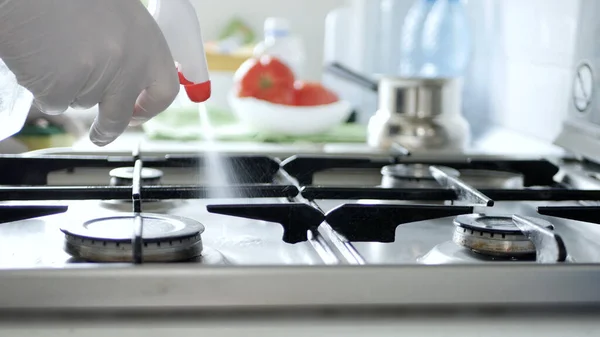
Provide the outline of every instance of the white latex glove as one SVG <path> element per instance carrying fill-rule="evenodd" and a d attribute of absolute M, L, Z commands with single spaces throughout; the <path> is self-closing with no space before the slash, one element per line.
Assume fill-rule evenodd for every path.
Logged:
<path fill-rule="evenodd" d="M 139 125 L 163 111 L 173 102 L 179 90 L 179 82 L 173 58 L 166 41 L 156 22 L 139 0 L 0 0 L 0 57 L 15 74 L 20 84 L 34 94 L 36 106 L 46 114 L 61 114 L 69 107 L 87 109 L 99 104 L 99 113 L 90 130 L 90 140 L 99 146 L 107 145 L 124 132 L 128 125 Z"/>

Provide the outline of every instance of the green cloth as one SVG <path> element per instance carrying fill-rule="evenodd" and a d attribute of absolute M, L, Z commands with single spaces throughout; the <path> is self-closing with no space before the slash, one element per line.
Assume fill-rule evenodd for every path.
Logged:
<path fill-rule="evenodd" d="M 17 135 L 22 136 L 46 136 L 63 135 L 67 133 L 62 127 L 50 124 L 43 126 L 35 124 L 25 124 L 21 130 Z"/>
<path fill-rule="evenodd" d="M 254 131 L 240 124 L 236 118 L 231 112 L 207 106 L 207 115 L 211 126 L 209 132 L 213 133 L 213 139 L 217 141 L 259 142 L 282 143 L 297 143 L 301 142 L 312 143 L 364 143 L 366 139 L 366 126 L 355 124 L 343 124 L 326 133 L 307 136 L 297 136 L 266 134 Z M 197 106 L 185 107 L 171 108 L 160 114 L 144 125 L 144 131 L 151 139 L 166 140 L 193 141 L 206 139 L 205 130 L 201 121 L 199 110 Z"/>

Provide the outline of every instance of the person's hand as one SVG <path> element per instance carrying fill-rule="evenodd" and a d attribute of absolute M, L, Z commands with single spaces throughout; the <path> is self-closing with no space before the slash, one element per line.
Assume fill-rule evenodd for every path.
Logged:
<path fill-rule="evenodd" d="M 0 0 L 0 57 L 15 74 L 20 84 L 34 94 L 36 106 L 46 114 L 61 114 L 69 107 L 85 109 L 98 105 L 99 113 L 90 130 L 90 140 L 99 146 L 107 145 L 124 132 L 128 125 L 139 125 L 166 109 L 174 100 L 179 90 L 179 82 L 173 58 L 163 35 L 154 19 L 139 0 Z"/>

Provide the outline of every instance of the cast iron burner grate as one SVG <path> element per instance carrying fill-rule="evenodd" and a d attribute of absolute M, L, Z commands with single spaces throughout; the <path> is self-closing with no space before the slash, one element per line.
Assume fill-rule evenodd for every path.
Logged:
<path fill-rule="evenodd" d="M 132 156 L 106 156 L 52 155 L 31 156 L 11 155 L 0 155 L 0 185 L 21 186 L 48 186 L 48 175 L 53 172 L 64 171 L 74 172 L 79 169 L 90 168 L 102 168 L 113 169 L 123 167 L 132 168 L 133 164 L 139 157 L 139 151 L 135 150 Z M 232 184 L 243 184 L 270 183 L 280 167 L 279 163 L 272 158 L 265 156 L 222 156 L 223 166 L 228 167 L 233 174 L 229 179 Z M 143 160 L 145 169 L 186 168 L 203 168 L 209 165 L 205 156 L 183 156 L 167 155 L 165 156 L 145 156 Z"/>
<path fill-rule="evenodd" d="M 598 191 L 577 191 L 561 189 L 501 190 L 477 190 L 445 170 L 429 163 L 431 176 L 438 182 L 441 188 L 435 189 L 390 189 L 374 187 L 360 188 L 302 186 L 296 182 L 301 194 L 294 199 L 302 201 L 285 204 L 270 204 L 208 205 L 208 211 L 214 213 L 278 223 L 282 225 L 284 231 L 283 240 L 289 243 L 305 242 L 311 233 L 318 233 L 318 228 L 325 227 L 333 230 L 344 255 L 350 255 L 355 262 L 363 264 L 364 260 L 350 242 L 395 242 L 396 228 L 403 224 L 454 216 L 470 216 L 474 211 L 474 206 L 494 207 L 494 198 L 489 195 L 498 196 L 503 200 L 573 200 L 573 197 L 597 198 Z M 538 221 L 514 215 L 510 219 L 513 224 L 515 233 L 531 244 L 529 253 L 535 254 L 537 262 L 544 263 L 564 262 L 567 254 L 562 238 Z M 321 211 L 314 201 L 316 199 L 368 199 L 448 201 L 466 203 L 468 206 L 444 205 L 358 204 L 344 204 L 326 213 Z M 316 172 L 315 168 L 327 168 L 336 167 L 332 162 L 341 162 L 347 167 L 361 167 L 382 165 L 368 160 L 338 159 L 326 158 L 323 162 L 308 160 L 309 165 L 303 167 L 311 174 Z M 298 167 L 290 166 L 297 158 L 293 157 L 283 162 L 284 174 L 290 169 L 297 173 L 292 179 L 300 177 L 305 183 L 313 180 L 303 173 L 300 173 Z M 547 170 L 539 174 L 538 178 L 555 173 L 555 167 L 546 162 L 531 162 L 536 169 L 543 167 Z M 541 181 L 530 178 L 529 184 L 540 184 Z M 526 164 L 520 162 L 511 164 L 518 167 Z"/>
<path fill-rule="evenodd" d="M 371 169 L 378 171 L 387 166 L 400 163 L 407 164 L 419 164 L 429 166 L 446 167 L 457 170 L 488 170 L 512 172 L 516 172 L 523 175 L 525 188 L 519 189 L 506 188 L 502 189 L 477 189 L 484 195 L 495 201 L 549 201 L 598 200 L 599 190 L 577 190 L 569 189 L 555 182 L 554 177 L 559 170 L 557 166 L 546 160 L 474 159 L 466 158 L 462 160 L 425 160 L 407 157 L 393 157 L 380 159 L 362 158 L 353 158 L 318 156 L 298 156 L 290 157 L 282 162 L 282 168 L 300 183 L 302 196 L 309 200 L 322 200 L 326 199 L 347 200 L 357 200 L 361 199 L 380 200 L 433 201 L 455 201 L 457 197 L 454 190 L 440 186 L 436 188 L 431 185 L 417 188 L 371 187 L 355 187 L 323 186 L 313 185 L 314 177 L 316 173 L 332 169 Z"/>
<path fill-rule="evenodd" d="M 379 159 L 365 158 L 355 158 L 297 155 L 289 158 L 282 162 L 282 167 L 302 185 L 306 186 L 312 184 L 315 173 L 330 169 L 351 168 L 363 168 L 380 170 L 384 167 L 393 164 L 425 164 L 431 166 L 447 167 L 458 170 L 489 170 L 521 173 L 524 177 L 524 186 L 550 186 L 555 184 L 553 178 L 559 170 L 557 166 L 545 160 L 496 159 L 477 159 L 467 158 L 460 160 L 427 160 L 411 157 L 392 157 Z"/>
<path fill-rule="evenodd" d="M 209 212 L 279 223 L 284 228 L 283 241 L 293 244 L 309 241 L 327 252 L 327 244 L 319 241 L 318 232 L 329 231 L 341 240 L 337 243 L 359 262 L 363 260 L 352 246 L 352 242 L 394 242 L 396 227 L 411 222 L 472 214 L 475 206 L 493 207 L 495 201 L 527 201 L 598 200 L 599 191 L 573 190 L 554 185 L 552 178 L 557 171 L 557 167 L 546 161 L 499 160 L 429 161 L 423 163 L 429 166 L 431 175 L 440 184 L 439 188 L 402 188 L 310 186 L 317 171 L 333 168 L 371 168 L 379 170 L 386 165 L 412 162 L 408 157 L 379 159 L 294 156 L 280 163 L 272 158 L 257 156 L 232 156 L 225 159 L 236 173 L 235 183 L 227 187 L 228 195 L 243 198 L 286 198 L 289 202 L 278 204 L 264 204 L 212 205 L 207 206 Z M 34 157 L 0 156 L 0 201 L 71 200 L 130 200 L 134 214 L 141 214 L 142 200 L 196 199 L 213 197 L 215 188 L 196 185 L 144 185 L 140 175 L 146 166 L 158 170 L 169 167 L 195 167 L 205 165 L 204 158 L 168 156 L 141 158 L 138 152 L 129 157 L 46 156 Z M 110 169 L 133 166 L 132 186 L 47 186 L 47 174 L 58 170 L 76 170 L 80 168 L 100 167 Z M 476 189 L 439 168 L 445 166 L 457 169 L 486 169 L 519 172 L 523 174 L 526 186 L 546 186 L 549 188 L 527 188 L 519 190 L 501 189 Z M 513 216 L 513 221 L 534 244 L 538 262 L 561 262 L 566 252 L 559 236 L 527 218 Z M 61 213 L 67 210 L 67 206 L 41 206 L 5 205 L 0 207 L 0 223 L 27 219 Z M 419 201 L 442 201 L 451 203 L 446 205 L 394 204 L 343 204 L 328 212 L 323 212 L 314 202 L 319 199 L 366 199 Z M 597 223 L 600 218 L 600 207 L 579 207 L 575 208 L 541 208 L 538 213 Z M 143 216 L 134 216 L 132 220 L 136 225 L 131 237 L 133 262 L 143 262 Z M 281 176 L 285 177 L 282 183 L 273 183 Z"/>
<path fill-rule="evenodd" d="M 133 211 L 127 221 L 131 221 L 133 225 L 131 236 L 118 238 L 90 235 L 83 223 L 80 228 L 70 227 L 61 228 L 65 234 L 65 249 L 75 258 L 100 262 L 132 261 L 138 264 L 144 262 L 168 262 L 186 260 L 198 255 L 203 249 L 201 238 L 203 226 L 190 219 L 182 220 L 173 216 L 166 217 L 142 212 L 143 200 L 172 200 L 213 198 L 220 186 L 178 185 L 142 185 L 157 183 L 162 175 L 161 168 L 197 168 L 206 162 L 200 157 L 178 157 L 172 156 L 141 158 L 137 149 L 131 157 L 46 156 L 34 157 L 0 156 L 0 169 L 10 173 L 0 178 L 11 185 L 0 187 L 0 200 L 13 202 L 0 207 L 0 223 L 29 219 L 67 212 L 68 206 L 26 205 L 12 204 L 17 201 L 84 200 L 129 201 Z M 235 183 L 224 187 L 229 193 L 223 198 L 283 198 L 296 196 L 300 191 L 294 186 L 274 184 L 273 179 L 280 166 L 276 159 L 260 156 L 225 156 L 224 161 L 236 174 L 229 180 Z M 107 186 L 47 186 L 47 174 L 57 170 L 76 170 L 80 168 L 100 168 L 112 168 L 112 182 Z M 180 231 L 164 233 L 159 237 L 143 240 L 144 224 L 156 222 L 158 218 L 164 224 L 177 222 L 186 224 L 189 233 L 180 235 Z M 125 220 L 120 217 L 105 219 L 105 223 Z M 144 168 L 146 161 L 154 168 Z"/>

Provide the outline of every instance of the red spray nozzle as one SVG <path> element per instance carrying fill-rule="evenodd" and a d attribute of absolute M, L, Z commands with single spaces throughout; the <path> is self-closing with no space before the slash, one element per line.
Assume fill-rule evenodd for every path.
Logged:
<path fill-rule="evenodd" d="M 179 80 L 181 85 L 183 85 L 190 100 L 196 103 L 200 103 L 204 102 L 210 98 L 211 94 L 211 80 L 205 82 L 199 83 L 194 83 L 186 79 L 182 73 L 178 71 Z"/>

